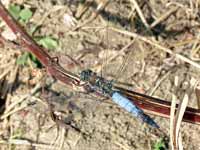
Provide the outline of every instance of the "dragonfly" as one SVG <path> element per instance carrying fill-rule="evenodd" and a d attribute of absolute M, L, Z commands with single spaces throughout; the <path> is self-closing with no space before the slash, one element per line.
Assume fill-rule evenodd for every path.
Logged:
<path fill-rule="evenodd" d="M 96 91 L 101 93 L 106 96 L 111 97 L 112 101 L 114 102 L 131 114 L 135 117 L 151 126 L 155 128 L 160 128 L 158 124 L 149 116 L 143 112 L 143 110 L 138 107 L 125 96 L 119 91 L 114 89 L 113 86 L 113 80 L 106 80 L 106 79 L 102 77 L 97 75 L 98 74 L 89 69 L 85 69 L 87 70 L 83 70 L 80 74 L 80 80 L 86 82 L 87 86 L 92 91 Z"/>
<path fill-rule="evenodd" d="M 144 111 L 138 107 L 125 96 L 119 91 L 121 90 L 114 89 L 113 82 L 115 81 L 111 80 L 108 80 L 102 77 L 103 76 L 98 76 L 96 72 L 94 72 L 90 69 L 84 69 L 80 74 L 80 80 L 87 83 L 87 89 L 89 89 L 89 91 L 92 91 L 103 94 L 104 95 L 111 98 L 113 102 L 114 102 L 124 109 L 130 113 L 135 117 L 155 128 L 159 128 L 158 124 L 154 121 L 151 117 L 144 113 Z M 94 20 L 100 12 L 101 11 L 108 5 L 109 1 L 107 0 L 99 0 L 98 3 L 98 4 L 93 16 L 89 19 L 82 25 L 84 25 Z M 108 42 L 108 38 L 107 36 L 107 40 Z"/>

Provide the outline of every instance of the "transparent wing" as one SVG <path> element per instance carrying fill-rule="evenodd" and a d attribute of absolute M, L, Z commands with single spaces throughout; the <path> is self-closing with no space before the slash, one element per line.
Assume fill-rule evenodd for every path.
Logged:
<path fill-rule="evenodd" d="M 91 11 L 95 9 L 88 9 L 91 13 L 95 13 L 97 17 L 90 19 L 82 21 L 87 23 L 80 24 L 79 29 L 80 35 L 83 35 L 82 47 L 74 58 L 75 58 L 78 63 L 82 65 L 79 67 L 78 74 L 84 69 L 89 68 L 96 72 L 104 78 L 116 81 L 115 83 L 128 83 L 125 85 L 130 85 L 135 82 L 133 82 L 132 77 L 136 69 L 137 62 L 134 62 L 132 58 L 137 56 L 138 53 L 136 45 L 137 41 L 136 39 L 131 39 L 127 37 L 123 37 L 118 33 L 115 32 L 110 29 L 112 27 L 123 27 L 130 28 L 130 25 L 128 23 L 128 19 L 126 16 L 129 11 L 125 5 L 119 5 L 119 2 L 113 1 L 106 1 L 106 5 L 105 9 L 100 9 L 95 12 Z M 88 93 L 80 94 L 81 102 L 74 100 L 73 99 L 72 103 L 76 103 L 77 106 L 87 114 L 96 110 L 101 102 L 108 102 L 102 99 L 106 98 L 99 93 L 93 93 L 96 97 L 85 98 L 92 94 L 88 91 Z M 101 7 L 104 8 L 103 1 L 95 1 L 97 5 L 96 8 L 97 9 Z M 80 15 L 84 18 L 84 14 Z"/>

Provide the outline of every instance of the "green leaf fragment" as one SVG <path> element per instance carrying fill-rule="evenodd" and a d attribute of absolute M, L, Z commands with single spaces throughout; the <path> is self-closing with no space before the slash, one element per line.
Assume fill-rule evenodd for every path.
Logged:
<path fill-rule="evenodd" d="M 46 48 L 47 49 L 51 49 L 52 50 L 58 47 L 58 43 L 56 39 L 55 41 L 55 39 L 48 36 L 46 37 L 44 37 L 38 40 L 38 44 L 39 44 Z"/>
<path fill-rule="evenodd" d="M 32 62 L 33 62 L 33 66 L 36 68 L 41 68 L 42 66 L 42 64 L 40 62 L 33 54 L 29 53 L 29 57 Z"/>
<path fill-rule="evenodd" d="M 166 144 L 163 140 L 164 139 L 160 139 L 159 141 L 154 144 L 154 146 L 153 150 L 166 150 L 167 149 Z"/>
<path fill-rule="evenodd" d="M 10 5 L 9 6 L 8 10 L 11 15 L 17 20 L 19 20 L 20 18 L 21 22 L 28 22 L 28 21 L 32 16 L 33 15 L 32 11 L 28 8 L 21 9 L 20 5 L 12 4 Z"/>
<path fill-rule="evenodd" d="M 26 52 L 23 54 L 19 57 L 18 56 L 17 63 L 19 65 L 28 65 L 28 60 L 30 60 L 33 66 L 33 67 L 37 68 L 41 68 L 42 66 L 42 64 L 40 62 L 35 56 L 28 52 Z"/>
<path fill-rule="evenodd" d="M 18 65 L 26 65 L 28 60 L 29 54 L 30 53 L 26 52 L 24 54 L 19 57 L 18 58 L 16 62 Z"/>
<path fill-rule="evenodd" d="M 24 20 L 25 22 L 29 22 L 28 21 L 32 16 L 33 14 L 31 10 L 27 8 L 23 8 L 25 9 L 21 10 L 20 14 L 19 12 L 20 19 Z"/>
<path fill-rule="evenodd" d="M 20 6 L 18 5 L 13 4 L 9 5 L 9 6 L 8 10 L 11 15 L 17 20 L 19 18 L 19 14 L 21 10 Z"/>

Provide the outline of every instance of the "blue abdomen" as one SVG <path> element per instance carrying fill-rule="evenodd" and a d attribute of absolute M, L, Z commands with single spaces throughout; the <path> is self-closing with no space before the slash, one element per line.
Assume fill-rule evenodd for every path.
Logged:
<path fill-rule="evenodd" d="M 127 111 L 131 113 L 134 116 L 142 120 L 142 121 L 147 123 L 152 126 L 156 128 L 159 128 L 159 126 L 147 115 L 139 108 L 132 102 L 127 98 L 121 94 L 117 92 L 114 92 L 112 95 L 112 100 L 117 104 L 123 108 Z"/>

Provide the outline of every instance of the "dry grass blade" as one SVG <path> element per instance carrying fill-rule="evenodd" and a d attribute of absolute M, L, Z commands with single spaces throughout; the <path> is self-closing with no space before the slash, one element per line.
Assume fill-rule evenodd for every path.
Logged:
<path fill-rule="evenodd" d="M 162 83 L 163 83 L 164 80 L 170 75 L 171 71 L 168 72 L 164 75 L 158 80 L 157 81 L 154 87 L 149 93 L 149 94 L 147 95 L 152 96 L 156 90 L 160 85 Z"/>
<path fill-rule="evenodd" d="M 60 134 L 61 138 L 59 141 L 59 149 L 62 150 L 63 146 L 64 146 L 65 138 L 66 131 L 64 127 L 62 127 L 61 130 L 61 136 Z"/>
<path fill-rule="evenodd" d="M 180 131 L 178 138 L 179 150 L 183 150 L 182 137 L 182 135 Z"/>
<path fill-rule="evenodd" d="M 176 140 L 174 139 L 175 137 L 173 133 L 175 132 L 173 132 L 174 130 L 174 122 L 176 107 L 176 102 L 177 98 L 175 94 L 172 94 L 172 101 L 170 109 L 170 141 L 172 149 L 173 150 L 174 150 L 176 146 L 175 145 L 174 141 Z M 175 85 L 176 89 L 175 88 L 175 93 L 176 93 L 178 85 L 178 76 L 175 76 L 175 83 L 174 81 Z"/>
<path fill-rule="evenodd" d="M 60 148 L 56 147 L 53 147 L 46 144 L 44 144 L 34 143 L 27 140 L 21 139 L 10 139 L 8 140 L 0 140 L 0 144 L 3 144 L 1 145 L 6 144 L 20 145 L 27 146 L 32 146 L 36 147 L 36 149 L 38 148 L 45 149 L 51 150 L 49 149 L 56 150 Z"/>
<path fill-rule="evenodd" d="M 175 132 L 173 132 L 174 130 L 174 119 L 176 107 L 176 97 L 173 93 L 172 97 L 172 101 L 170 109 L 170 141 L 172 149 L 173 150 L 174 150 L 176 146 L 175 145 L 174 141 L 175 141 L 174 137 L 175 137 L 173 133 Z"/>
<path fill-rule="evenodd" d="M 173 132 L 175 139 L 175 141 L 174 141 L 176 145 L 174 146 L 178 149 L 176 150 L 180 150 L 181 146 L 182 148 L 182 143 L 179 143 L 180 140 L 179 139 L 180 134 L 179 133 L 180 129 L 183 116 L 188 103 L 188 94 L 185 94 L 183 99 L 180 104 L 177 110 L 176 117 L 175 115 L 174 130 L 174 134 Z"/>
<path fill-rule="evenodd" d="M 191 79 L 190 84 L 190 88 L 184 96 L 182 101 L 181 102 L 178 106 L 177 111 L 175 117 L 176 118 L 174 118 L 171 113 L 171 117 L 173 117 L 173 120 L 171 118 L 170 128 L 171 126 L 170 131 L 171 136 L 172 148 L 174 150 L 182 150 L 183 148 L 181 136 L 179 132 L 180 132 L 181 123 L 187 106 L 188 105 L 189 95 L 190 95 L 195 83 L 193 79 Z M 174 111 L 175 107 L 174 109 L 175 105 L 175 104 L 174 102 L 172 107 L 170 107 L 174 110 L 171 110 L 172 114 L 175 110 Z M 173 125 L 172 124 L 173 121 Z"/>
<path fill-rule="evenodd" d="M 142 21 L 147 29 L 150 29 L 150 27 L 145 18 L 136 0 L 130 0 L 131 3 L 133 3 L 136 10 Z"/>
<path fill-rule="evenodd" d="M 198 109 L 200 109 L 200 84 L 199 82 L 195 88 L 195 90 L 197 101 Z"/>
<path fill-rule="evenodd" d="M 24 94 L 26 95 L 21 96 L 21 98 L 19 98 L 13 101 L 13 103 L 12 103 L 7 106 L 5 111 L 3 112 L 6 113 L 7 113 L 13 109 L 14 109 L 15 106 L 21 103 L 27 98 L 34 95 L 38 90 L 39 88 L 40 90 L 41 86 L 39 82 L 31 91 L 29 94 Z"/>
<path fill-rule="evenodd" d="M 24 109 L 29 106 L 28 104 L 24 104 L 16 108 L 11 111 L 7 112 L 9 113 L 4 113 L 0 118 L 1 119 L 5 119 L 11 115 L 19 111 Z"/>
<path fill-rule="evenodd" d="M 184 57 L 184 56 L 173 52 L 172 50 L 161 45 L 156 41 L 155 40 L 147 39 L 146 37 L 138 35 L 138 34 L 130 32 L 125 30 L 121 30 L 116 28 L 110 27 L 110 29 L 116 32 L 127 35 L 128 36 L 134 37 L 135 38 L 137 37 L 138 39 L 143 41 L 147 43 L 152 45 L 161 50 L 163 50 L 163 51 L 175 56 L 177 58 L 183 61 L 188 63 L 193 66 L 199 69 L 200 69 L 200 64 L 191 60 L 191 59 Z"/>
<path fill-rule="evenodd" d="M 22 96 L 20 97 L 22 98 L 14 97 L 11 99 L 13 100 L 7 100 L 9 99 L 8 97 L 6 102 L 8 103 L 7 105 L 6 103 L 6 107 L 4 113 L 0 118 L 3 119 L 4 119 L 13 114 L 27 107 L 28 107 L 29 104 L 24 104 L 19 107 L 16 107 L 16 106 L 24 101 L 29 97 L 33 96 L 38 90 L 41 86 L 39 82 L 31 91 L 29 94 L 26 94 Z M 10 103 L 10 101 L 12 101 L 12 103 Z M 9 103 L 8 102 L 9 101 Z"/>
<path fill-rule="evenodd" d="M 58 147 L 59 150 L 62 150 L 64 142 L 65 136 L 64 138 L 65 132 L 66 134 L 65 128 L 62 127 L 57 129 L 58 130 L 56 138 L 53 140 L 52 139 L 51 146 L 54 147 Z"/>
<path fill-rule="evenodd" d="M 5 81 L 5 85 L 1 92 L 1 94 L 2 92 L 1 97 L 5 98 L 9 92 L 10 94 L 12 89 L 12 88 L 16 79 L 18 71 L 18 66 L 14 67 L 16 66 L 13 66 L 11 67 L 12 69 L 8 77 L 6 83 Z"/>
<path fill-rule="evenodd" d="M 40 20 L 31 20 L 37 23 L 36 27 L 37 26 L 41 26 L 48 17 L 50 15 L 52 14 L 50 13 L 54 13 L 63 9 L 67 9 L 66 8 L 65 6 L 59 6 L 57 5 L 52 8 L 48 10 L 50 11 L 48 11 L 44 14 Z"/>
<path fill-rule="evenodd" d="M 0 80 L 1 80 L 14 68 L 10 67 L 6 69 L 0 76 Z"/>
<path fill-rule="evenodd" d="M 108 0 L 102 0 L 104 1 L 100 1 L 99 4 L 97 4 L 96 10 L 92 13 L 91 17 L 90 17 L 85 21 L 84 22 L 79 24 L 73 29 L 71 30 L 74 31 L 90 23 L 96 19 L 100 12 L 101 11 L 107 6 L 110 1 Z M 83 14 L 79 15 L 77 16 L 83 16 L 81 15 Z M 87 7 L 86 10 L 88 9 Z M 102 17 L 101 19 L 103 20 Z M 90 3 L 89 5 L 91 5 Z M 85 11 L 84 9 L 83 11 Z"/>
<path fill-rule="evenodd" d="M 0 89 L 0 96 L 2 99 L 6 99 L 9 92 L 10 94 L 12 90 L 12 89 L 16 79 L 18 71 L 18 66 L 16 64 L 16 60 L 15 55 L 17 54 L 16 52 L 11 50 L 12 49 L 6 49 L 6 47 L 4 51 L 4 49 L 1 50 L 0 55 Z M 0 36 L 0 43 L 2 44 L 1 47 L 0 45 L 1 49 L 3 44 L 4 47 L 14 45 L 7 42 Z"/>
<path fill-rule="evenodd" d="M 132 148 L 130 146 L 126 145 L 124 145 L 120 143 L 117 141 L 113 142 L 122 149 L 125 150 L 130 150 Z"/>
<path fill-rule="evenodd" d="M 200 58 L 198 56 L 198 52 L 200 48 L 199 42 L 200 40 L 200 34 L 198 34 L 196 38 L 192 47 L 192 48 L 190 56 L 192 60 L 196 61 L 200 61 Z"/>
<path fill-rule="evenodd" d="M 178 7 L 174 7 L 169 10 L 169 11 L 165 13 L 161 16 L 149 26 L 152 28 L 153 28 L 161 22 L 166 19 L 173 13 L 177 11 Z"/>

